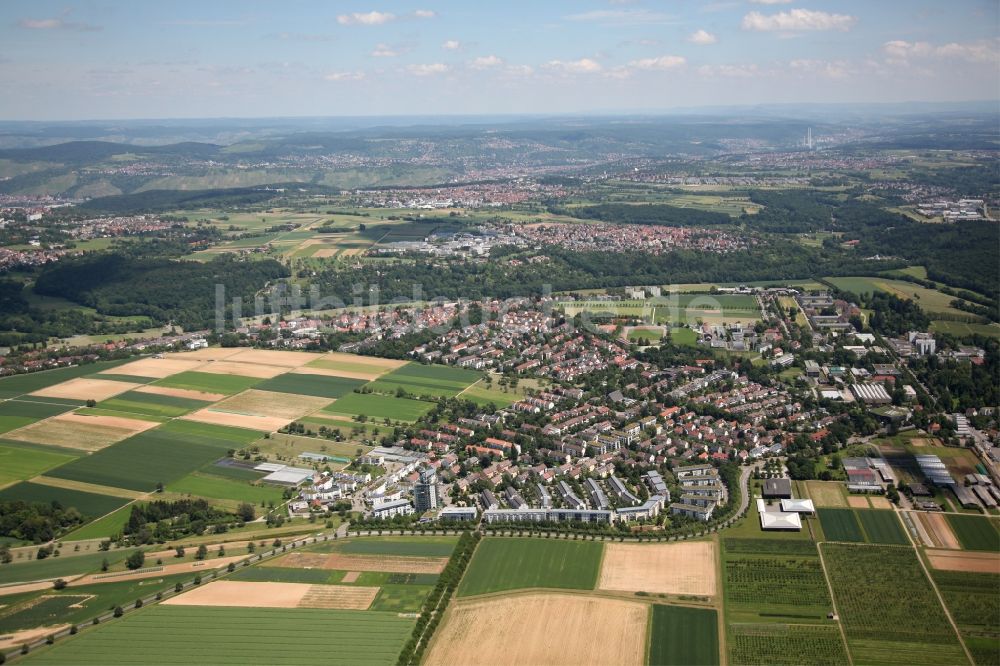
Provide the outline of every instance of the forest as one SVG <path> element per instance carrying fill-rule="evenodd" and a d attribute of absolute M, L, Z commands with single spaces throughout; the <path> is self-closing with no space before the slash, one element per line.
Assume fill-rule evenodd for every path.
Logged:
<path fill-rule="evenodd" d="M 50 503 L 15 501 L 0 501 L 0 536 L 37 543 L 42 543 L 52 540 L 68 529 L 84 522 L 84 516 L 75 508 L 62 506 L 56 502 Z"/>

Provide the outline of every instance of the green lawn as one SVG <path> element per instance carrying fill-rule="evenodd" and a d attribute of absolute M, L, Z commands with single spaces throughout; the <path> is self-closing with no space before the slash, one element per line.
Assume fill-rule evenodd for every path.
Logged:
<path fill-rule="evenodd" d="M 85 525 L 66 536 L 64 540 L 76 540 L 80 541 L 91 539 L 106 538 L 121 532 L 131 515 L 132 505 L 130 504 Z"/>
<path fill-rule="evenodd" d="M 23 662 L 30 664 L 188 664 L 302 664 L 320 659 L 323 663 L 350 666 L 394 664 L 403 645 L 410 635 L 414 621 L 391 612 L 297 609 L 265 609 L 155 605 L 116 621 L 105 624 L 28 656 Z"/>
<path fill-rule="evenodd" d="M 684 327 L 674 327 L 670 329 L 669 336 L 672 343 L 676 345 L 695 346 L 697 342 L 697 333 L 692 329 Z"/>
<path fill-rule="evenodd" d="M 262 379 L 235 375 L 206 373 L 194 371 L 185 371 L 157 381 L 154 385 L 190 390 L 231 395 L 239 393 L 260 383 Z"/>
<path fill-rule="evenodd" d="M 649 639 L 648 662 L 649 666 L 710 666 L 720 663 L 717 611 L 713 609 L 692 608 L 654 604 L 652 608 L 651 625 Z"/>
<path fill-rule="evenodd" d="M 66 454 L 29 448 L 22 448 L 13 443 L 9 444 L 3 442 L 0 446 L 0 486 L 34 477 L 52 468 L 73 460 L 74 456 Z"/>
<path fill-rule="evenodd" d="M 412 422 L 417 420 L 433 407 L 433 403 L 417 400 L 375 393 L 362 394 L 353 392 L 348 392 L 321 411 L 348 417 L 363 415 L 378 421 L 388 418 L 394 421 L 398 420 Z"/>
<path fill-rule="evenodd" d="M 500 409 L 509 406 L 518 400 L 520 396 L 514 392 L 505 392 L 498 388 L 487 388 L 484 382 L 480 382 L 471 386 L 459 394 L 460 399 L 471 401 L 481 406 L 492 404 Z"/>
<path fill-rule="evenodd" d="M 964 549 L 971 550 L 1000 551 L 1000 524 L 997 520 L 980 516 L 962 515 L 948 513 L 947 519 L 958 540 Z"/>
<path fill-rule="evenodd" d="M 854 511 L 848 508 L 822 508 L 817 510 L 824 535 L 828 541 L 865 542 L 864 536 Z"/>
<path fill-rule="evenodd" d="M 539 587 L 569 589 L 593 589 L 596 583 L 603 552 L 603 544 L 596 542 L 554 540 L 535 538 L 491 538 L 487 537 L 479 545 L 458 588 L 458 596 L 469 596 L 499 591 Z"/>
<path fill-rule="evenodd" d="M 255 389 L 328 398 L 332 399 L 351 394 L 353 390 L 365 384 L 365 380 L 306 374 L 293 374 L 289 373 L 265 380 L 255 386 Z"/>

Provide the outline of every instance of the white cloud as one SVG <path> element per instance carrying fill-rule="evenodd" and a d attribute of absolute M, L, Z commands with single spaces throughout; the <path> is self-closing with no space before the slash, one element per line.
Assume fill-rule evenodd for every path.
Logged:
<path fill-rule="evenodd" d="M 103 27 L 80 22 L 69 21 L 61 18 L 48 18 L 36 19 L 26 18 L 19 21 L 18 25 L 22 28 L 34 30 L 70 30 L 83 32 L 100 31 Z M 65 10 L 61 16 L 66 16 L 70 13 Z"/>
<path fill-rule="evenodd" d="M 724 64 L 720 65 L 702 65 L 697 69 L 697 73 L 701 76 L 715 78 L 719 77 L 726 78 L 751 78 L 759 76 L 765 73 L 756 64 L 742 65 L 733 65 Z"/>
<path fill-rule="evenodd" d="M 470 64 L 471 67 L 475 69 L 485 69 L 497 67 L 504 63 L 503 59 L 495 55 L 476 57 Z"/>
<path fill-rule="evenodd" d="M 709 45 L 717 42 L 717 36 L 702 29 L 697 30 L 689 36 L 687 41 L 699 45 Z"/>
<path fill-rule="evenodd" d="M 670 55 L 666 55 L 658 57 L 641 59 L 632 61 L 628 64 L 638 69 L 649 70 L 666 70 L 678 68 L 686 64 L 686 58 L 682 56 Z"/>
<path fill-rule="evenodd" d="M 833 61 L 800 59 L 796 59 L 788 63 L 790 69 L 808 75 L 816 75 L 836 80 L 848 78 L 851 74 L 851 68 L 845 61 Z"/>
<path fill-rule="evenodd" d="M 950 43 L 942 45 L 934 45 L 927 42 L 909 42 L 902 40 L 894 40 L 884 43 L 883 49 L 888 61 L 893 64 L 908 64 L 910 60 L 928 59 L 932 58 L 943 59 L 957 59 L 975 63 L 995 63 L 1000 57 L 996 42 L 982 41 L 967 43 Z"/>
<path fill-rule="evenodd" d="M 625 9 L 621 10 L 595 10 L 569 15 L 564 18 L 571 21 L 594 22 L 616 25 L 639 25 L 664 24 L 676 22 L 675 17 L 661 12 L 654 12 L 644 9 Z"/>
<path fill-rule="evenodd" d="M 413 17 L 427 19 L 436 17 L 436 12 L 430 10 L 418 9 L 413 12 Z"/>
<path fill-rule="evenodd" d="M 857 19 L 852 16 L 805 9 L 792 9 L 788 11 L 769 15 L 765 15 L 755 11 L 748 13 L 742 21 L 742 28 L 746 30 L 788 32 L 828 30 L 848 30 L 853 26 Z"/>
<path fill-rule="evenodd" d="M 441 48 L 445 50 L 454 51 L 458 50 L 462 48 L 462 44 L 457 40 L 447 40 L 441 44 Z"/>
<path fill-rule="evenodd" d="M 578 60 L 570 61 L 553 60 L 546 63 L 546 67 L 553 70 L 557 70 L 566 73 L 582 73 L 587 74 L 601 72 L 602 66 L 596 61 L 589 58 L 582 58 Z"/>
<path fill-rule="evenodd" d="M 347 81 L 358 81 L 365 78 L 364 72 L 356 71 L 346 71 L 344 72 L 333 72 L 329 73 L 324 76 L 325 80 L 334 82 Z"/>
<path fill-rule="evenodd" d="M 428 76 L 446 73 L 451 70 L 448 65 L 441 63 L 431 63 L 429 64 L 415 64 L 407 66 L 407 71 L 415 76 Z"/>
<path fill-rule="evenodd" d="M 337 16 L 337 22 L 342 25 L 368 25 L 366 26 L 381 25 L 392 21 L 397 18 L 394 14 L 386 12 L 373 11 L 365 13 L 357 12 L 349 14 L 345 14 Z"/>
<path fill-rule="evenodd" d="M 401 54 L 388 44 L 378 43 L 370 54 L 373 57 L 395 57 Z"/>

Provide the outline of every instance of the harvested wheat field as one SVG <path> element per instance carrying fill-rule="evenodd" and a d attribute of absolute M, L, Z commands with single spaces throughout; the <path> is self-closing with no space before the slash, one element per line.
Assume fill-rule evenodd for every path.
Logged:
<path fill-rule="evenodd" d="M 894 507 L 886 497 L 874 495 L 867 498 L 871 504 L 872 508 L 877 509 L 891 509 Z"/>
<path fill-rule="evenodd" d="M 185 420 L 220 425 L 237 427 L 266 432 L 273 432 L 286 425 L 292 420 L 274 417 L 238 414 L 203 409 L 178 418 Z"/>
<path fill-rule="evenodd" d="M 312 256 L 314 258 L 328 258 L 332 257 L 336 255 L 338 251 L 336 248 L 326 248 L 315 251 Z"/>
<path fill-rule="evenodd" d="M 663 544 L 606 544 L 599 580 L 598 588 L 606 590 L 708 596 L 717 595 L 716 566 L 716 545 L 712 540 Z"/>
<path fill-rule="evenodd" d="M 312 586 L 308 584 L 294 583 L 222 581 L 215 581 L 196 587 L 185 593 L 162 602 L 168 605 L 249 607 L 266 608 L 296 608 Z"/>
<path fill-rule="evenodd" d="M 6 439 L 59 446 L 88 451 L 96 451 L 140 432 L 159 425 L 157 422 L 109 416 L 90 416 L 70 412 L 53 417 L 21 428 L 5 434 Z"/>
<path fill-rule="evenodd" d="M 862 508 L 866 509 L 870 507 L 870 505 L 867 496 L 857 495 L 850 495 L 847 499 L 848 503 L 851 508 Z"/>
<path fill-rule="evenodd" d="M 930 539 L 934 547 L 948 549 L 957 550 L 961 549 L 961 546 L 945 516 L 945 515 L 937 513 L 912 513 L 911 516 L 915 516 L 919 520 Z"/>
<path fill-rule="evenodd" d="M 331 554 L 311 553 L 291 553 L 271 561 L 272 566 L 303 568 L 314 568 L 363 572 L 370 571 L 401 573 L 441 573 L 449 558 L 438 558 L 380 555 L 355 555 L 335 553 Z"/>
<path fill-rule="evenodd" d="M 360 576 L 361 572 L 357 571 L 350 571 L 346 572 L 341 582 L 344 583 L 352 583 L 357 581 Z"/>
<path fill-rule="evenodd" d="M 270 365 L 259 365 L 251 363 L 241 363 L 225 360 L 222 360 L 204 364 L 198 371 L 207 373 L 216 374 L 234 375 L 260 379 L 266 379 L 274 377 L 287 372 L 287 368 Z"/>
<path fill-rule="evenodd" d="M 137 392 L 203 401 L 214 402 L 225 399 L 228 395 L 219 393 L 205 392 L 193 390 L 150 385 L 145 385 L 134 390 Z"/>
<path fill-rule="evenodd" d="M 329 352 L 320 356 L 318 360 L 340 363 L 360 364 L 369 366 L 375 370 L 381 370 L 384 372 L 398 368 L 406 364 L 409 361 L 366 356 L 361 356 L 339 352 Z"/>
<path fill-rule="evenodd" d="M 287 421 L 294 420 L 320 409 L 330 403 L 330 398 L 313 397 L 295 394 L 250 389 L 217 403 L 209 409 L 214 412 L 228 412 L 241 415 L 245 414 L 281 418 Z"/>
<path fill-rule="evenodd" d="M 178 358 L 174 356 L 160 358 L 145 358 L 114 368 L 114 374 L 153 378 L 164 378 L 181 372 L 194 370 L 205 362 L 199 360 Z"/>
<path fill-rule="evenodd" d="M 75 378 L 70 380 L 41 389 L 30 394 L 35 396 L 79 400 L 88 400 L 92 399 L 99 402 L 139 386 L 137 383 L 87 378 Z"/>
<path fill-rule="evenodd" d="M 373 587 L 342 585 L 312 585 L 298 605 L 298 608 L 367 610 L 375 599 L 379 592 L 380 587 Z"/>
<path fill-rule="evenodd" d="M 844 493 L 840 489 L 840 484 L 830 481 L 805 481 L 806 488 L 809 492 L 809 496 L 818 507 L 842 507 L 847 506 L 847 501 L 844 497 Z"/>
<path fill-rule="evenodd" d="M 644 660 L 648 607 L 638 602 L 578 595 L 532 593 L 482 600 L 453 603 L 429 648 L 426 664 L 494 665 L 499 664 L 614 664 L 619 665 L 642 664 Z"/>
<path fill-rule="evenodd" d="M 241 348 L 217 348 L 206 348 L 190 351 L 166 355 L 167 359 L 177 358 L 190 359 L 206 361 L 214 361 L 226 359 L 240 352 Z"/>
<path fill-rule="evenodd" d="M 298 367 L 316 359 L 318 355 L 302 352 L 295 352 L 272 350 L 246 349 L 228 359 L 235 362 L 277 366 L 288 368 Z"/>
<path fill-rule="evenodd" d="M 1000 574 L 1000 553 L 986 552 L 969 552 L 945 550 L 926 550 L 925 552 L 932 567 L 936 569 L 954 571 Z"/>

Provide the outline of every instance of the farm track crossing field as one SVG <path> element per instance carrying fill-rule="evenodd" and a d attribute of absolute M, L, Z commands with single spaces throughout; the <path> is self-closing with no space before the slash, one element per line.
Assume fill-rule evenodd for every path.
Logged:
<path fill-rule="evenodd" d="M 507 590 L 539 587 L 594 590 L 597 581 L 601 561 L 603 544 L 595 542 L 552 540 L 534 538 L 487 538 L 481 541 L 458 588 L 458 596 L 469 596 Z"/>
<path fill-rule="evenodd" d="M 666 544 L 609 544 L 605 546 L 598 588 L 604 590 L 707 596 L 713 596 L 717 593 L 716 568 L 716 547 L 713 541 L 692 541 Z"/>
<path fill-rule="evenodd" d="M 957 515 L 949 513 L 947 519 L 956 537 L 964 549 L 973 550 L 1000 551 L 1000 521 L 980 516 Z"/>
<path fill-rule="evenodd" d="M 364 380 L 291 372 L 263 381 L 255 387 L 260 390 L 331 399 L 338 398 L 365 384 Z"/>
<path fill-rule="evenodd" d="M 154 385 L 188 390 L 231 395 L 241 392 L 253 386 L 259 382 L 261 378 L 239 376 L 230 374 L 218 374 L 191 371 L 180 373 L 158 381 Z"/>
<path fill-rule="evenodd" d="M 1000 663 L 1000 597 L 997 593 L 1000 588 L 1000 574 L 969 573 L 934 571 L 932 575 L 954 620 L 958 625 L 964 641 L 972 654 L 976 664 L 989 665 Z"/>
<path fill-rule="evenodd" d="M 855 663 L 894 663 L 921 664 L 964 663 L 964 654 L 937 598 L 918 561 L 915 551 L 909 547 L 838 544 L 826 543 L 821 547 L 840 616 Z"/>
<path fill-rule="evenodd" d="M 652 612 L 647 663 L 651 666 L 712 666 L 720 663 L 717 613 L 715 609 L 692 608 L 657 604 L 652 606 Z"/>
<path fill-rule="evenodd" d="M 452 397 L 480 379 L 480 373 L 464 369 L 441 365 L 425 365 L 411 362 L 366 385 L 374 391 L 394 395 L 399 387 L 413 395 L 426 395 Z"/>
<path fill-rule="evenodd" d="M 462 665 L 579 664 L 630 666 L 644 663 L 645 636 L 649 613 L 647 604 L 617 599 L 561 594 L 531 593 L 476 600 L 453 602 L 427 653 L 425 663 L 432 665 Z"/>
<path fill-rule="evenodd" d="M 433 403 L 417 400 L 375 393 L 369 393 L 365 394 L 350 392 L 337 399 L 334 403 L 324 407 L 323 412 L 350 417 L 363 414 L 371 419 L 381 420 L 387 418 L 394 421 L 398 420 L 412 422 L 417 420 L 433 407 Z"/>
<path fill-rule="evenodd" d="M 100 403 L 99 407 L 106 409 L 124 412 L 161 417 L 176 417 L 206 406 L 210 401 L 193 400 L 185 398 L 134 391 L 130 391 Z"/>
<path fill-rule="evenodd" d="M 61 414 L 74 408 L 70 405 L 63 405 L 39 402 L 31 402 L 30 398 L 23 400 L 11 400 L 0 402 L 0 433 L 15 429 L 48 418 Z"/>
<path fill-rule="evenodd" d="M 847 655 L 839 629 L 833 625 L 769 624 L 731 624 L 728 633 L 729 663 L 735 666 L 797 666 L 804 664 L 819 666 L 840 666 L 847 663 Z"/>
<path fill-rule="evenodd" d="M 394 664 L 414 622 L 391 613 L 341 610 L 210 608 L 157 605 L 30 655 L 24 662 L 32 664 L 172 664 L 191 666 L 195 664 L 241 665 L 255 663 L 296 665 L 315 660 L 321 654 L 325 663 L 355 666 Z"/>
<path fill-rule="evenodd" d="M 827 508 L 817 510 L 825 538 L 830 541 L 864 542 L 864 535 L 853 509 L 845 509 Z"/>
<path fill-rule="evenodd" d="M 869 542 L 878 544 L 899 545 L 906 545 L 910 543 L 894 511 L 878 510 L 857 510 L 856 513 L 867 536 Z"/>
<path fill-rule="evenodd" d="M 123 359 L 112 361 L 108 361 L 17 375 L 0 378 L 0 398 L 11 398 L 35 391 L 67 381 L 71 379 L 105 371 L 127 363 L 129 359 Z"/>
<path fill-rule="evenodd" d="M 241 448 L 258 438 L 254 431 L 205 424 L 171 421 L 86 457 L 79 459 L 50 471 L 49 476 L 141 491 L 151 491 L 158 482 L 168 484 L 225 455 L 230 448 Z"/>
<path fill-rule="evenodd" d="M 45 471 L 73 460 L 74 456 L 52 451 L 52 452 L 20 447 L 15 444 L 11 445 L 0 443 L 0 487 L 16 481 L 20 481 L 31 478 Z"/>

